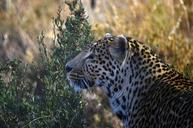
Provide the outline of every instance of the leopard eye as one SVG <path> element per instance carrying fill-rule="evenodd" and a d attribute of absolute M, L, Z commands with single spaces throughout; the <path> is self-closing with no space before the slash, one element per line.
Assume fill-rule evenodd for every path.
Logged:
<path fill-rule="evenodd" d="M 86 59 L 94 59 L 94 54 L 91 54 L 87 56 Z"/>

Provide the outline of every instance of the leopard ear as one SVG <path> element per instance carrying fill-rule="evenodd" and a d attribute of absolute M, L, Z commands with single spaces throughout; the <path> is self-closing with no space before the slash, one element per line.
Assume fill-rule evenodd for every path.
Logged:
<path fill-rule="evenodd" d="M 105 36 L 105 38 L 112 38 L 114 36 L 109 33 L 106 33 Z"/>
<path fill-rule="evenodd" d="M 126 37 L 122 36 L 124 35 L 120 35 L 116 37 L 110 44 L 109 51 L 112 56 L 118 60 L 122 62 L 124 60 L 126 53 L 125 55 L 126 51 L 126 47 L 127 41 Z"/>

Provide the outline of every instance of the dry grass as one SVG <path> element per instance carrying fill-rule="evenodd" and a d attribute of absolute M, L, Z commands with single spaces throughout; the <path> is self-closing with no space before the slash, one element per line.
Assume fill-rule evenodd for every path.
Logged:
<path fill-rule="evenodd" d="M 3 4 L 1 5 L 0 3 L 0 24 L 1 26 L 0 31 L 1 33 L 10 32 L 14 29 L 16 28 L 20 28 L 27 32 L 34 40 L 39 35 L 42 30 L 47 30 L 51 29 L 52 19 L 56 14 L 59 6 L 61 2 L 62 4 L 61 0 L 39 0 L 41 1 L 35 0 L 14 0 L 9 3 L 7 9 L 3 9 Z M 8 0 L 2 0 L 2 4 L 3 2 L 4 1 L 10 1 Z"/>

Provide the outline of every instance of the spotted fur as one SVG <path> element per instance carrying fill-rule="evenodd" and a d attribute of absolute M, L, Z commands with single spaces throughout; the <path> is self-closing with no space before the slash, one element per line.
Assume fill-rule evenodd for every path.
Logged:
<path fill-rule="evenodd" d="M 106 36 L 92 44 L 90 48 L 83 51 L 73 59 L 67 63 L 66 68 L 67 72 L 67 77 L 73 87 L 77 91 L 95 86 L 101 87 L 107 95 L 113 112 L 122 120 L 125 128 L 193 128 L 193 82 L 183 77 L 182 75 L 166 64 L 148 47 L 138 41 L 128 37 L 122 36 L 113 36 L 107 33 Z"/>

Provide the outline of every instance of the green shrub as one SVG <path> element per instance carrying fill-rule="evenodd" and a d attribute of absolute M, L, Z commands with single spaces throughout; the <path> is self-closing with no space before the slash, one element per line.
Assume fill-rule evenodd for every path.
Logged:
<path fill-rule="evenodd" d="M 58 16 L 54 20 L 54 25 L 56 26 L 57 32 L 56 38 L 55 42 L 57 43 L 52 53 L 48 53 L 44 43 L 44 35 L 42 34 L 39 39 L 40 47 L 40 54 L 41 58 L 38 64 L 27 65 L 18 60 L 14 60 L 3 63 L 1 63 L 0 68 L 0 127 L 45 127 L 54 127 L 75 128 L 79 128 L 84 127 L 84 123 L 83 110 L 84 104 L 81 100 L 81 96 L 74 93 L 67 83 L 66 81 L 65 64 L 69 58 L 71 58 L 74 54 L 80 50 L 82 46 L 89 42 L 93 41 L 93 37 L 91 33 L 91 28 L 87 21 L 82 5 L 77 1 L 73 1 L 67 3 L 71 12 L 71 15 L 67 17 L 66 23 L 60 16 L 61 9 L 58 13 Z"/>

